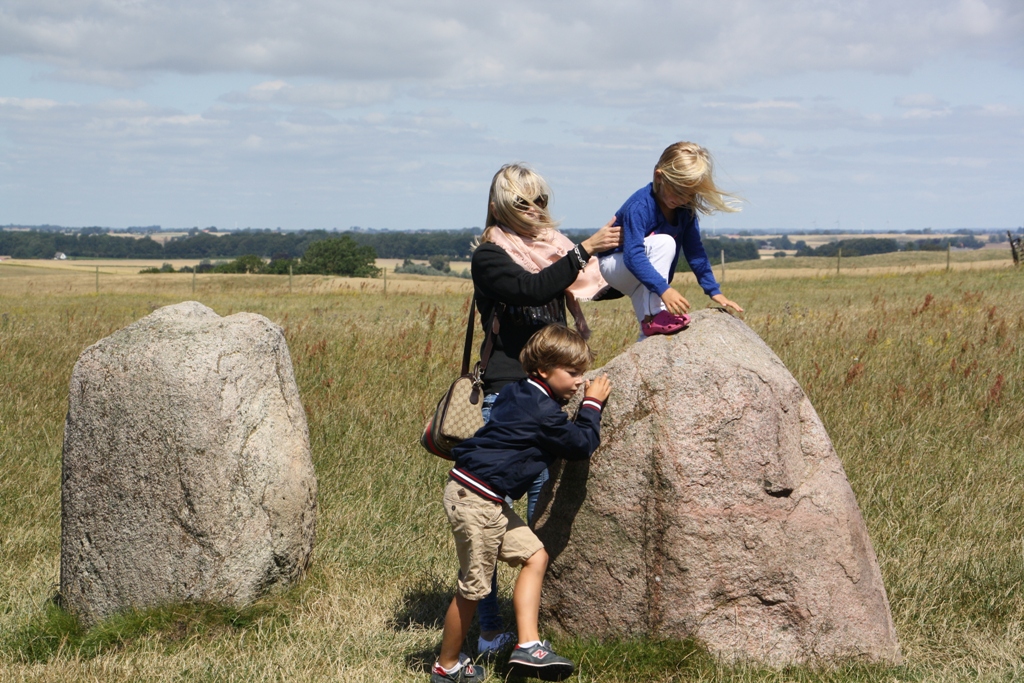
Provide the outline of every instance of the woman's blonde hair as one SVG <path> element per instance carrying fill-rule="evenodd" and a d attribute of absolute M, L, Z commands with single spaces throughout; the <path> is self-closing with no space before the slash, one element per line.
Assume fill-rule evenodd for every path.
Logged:
<path fill-rule="evenodd" d="M 535 374 L 539 371 L 549 372 L 560 367 L 581 372 L 585 372 L 594 360 L 594 356 L 588 344 L 578 332 L 558 323 L 548 325 L 532 335 L 521 350 L 519 360 L 526 374 Z"/>
<path fill-rule="evenodd" d="M 714 182 L 712 157 L 706 149 L 695 143 L 683 141 L 674 144 L 665 149 L 655 167 L 654 182 L 655 193 L 660 191 L 660 182 L 666 182 L 675 193 L 690 196 L 687 204 L 702 214 L 709 214 L 714 211 L 735 212 L 740 210 L 736 204 L 739 198 L 718 188 Z M 661 177 L 659 182 L 658 171 Z"/>
<path fill-rule="evenodd" d="M 552 230 L 557 229 L 557 222 L 553 221 L 548 211 L 547 206 L 551 193 L 549 186 L 541 176 L 524 164 L 515 163 L 502 166 L 495 175 L 491 184 L 484 232 L 481 237 L 481 242 L 488 242 L 491 231 L 499 225 L 511 230 L 523 237 L 541 239 Z M 536 217 L 527 214 L 533 208 Z"/>

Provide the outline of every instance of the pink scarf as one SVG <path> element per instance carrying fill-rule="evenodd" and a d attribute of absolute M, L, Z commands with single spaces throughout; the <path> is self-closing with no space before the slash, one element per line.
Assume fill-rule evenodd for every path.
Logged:
<path fill-rule="evenodd" d="M 537 273 L 565 256 L 575 246 L 572 241 L 556 230 L 550 230 L 541 238 L 522 237 L 513 231 L 499 225 L 489 232 L 489 239 L 506 251 L 516 263 L 531 273 Z M 583 270 L 579 272 L 575 281 L 565 290 L 567 307 L 574 319 L 577 330 L 587 340 L 590 336 L 590 331 L 579 302 L 592 300 L 599 292 L 608 287 L 608 283 L 601 277 L 598 259 L 592 258 Z"/>

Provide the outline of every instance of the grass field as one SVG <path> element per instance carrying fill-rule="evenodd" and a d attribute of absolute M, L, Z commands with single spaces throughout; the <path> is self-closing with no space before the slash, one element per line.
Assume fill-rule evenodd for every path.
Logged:
<path fill-rule="evenodd" d="M 454 551 L 439 503 L 446 465 L 420 449 L 416 438 L 432 403 L 457 369 L 468 289 L 466 280 L 415 277 L 368 281 L 286 276 L 198 276 L 194 295 L 191 275 L 102 275 L 97 296 L 94 273 L 52 272 L 4 261 L 0 273 L 0 681 L 425 681 L 455 577 Z M 1024 272 L 1007 268 L 945 268 L 945 253 L 919 273 L 878 256 L 849 259 L 849 274 L 734 280 L 728 263 L 726 294 L 747 307 L 746 321 L 779 354 L 810 396 L 832 437 L 863 511 L 881 566 L 907 663 L 897 668 L 845 665 L 823 670 L 797 668 L 775 671 L 718 663 L 692 643 L 559 641 L 555 644 L 580 664 L 575 681 L 1008 681 L 1024 678 L 1024 391 Z M 245 310 L 264 314 L 285 329 L 308 418 L 320 490 L 317 543 L 311 573 L 300 585 L 243 610 L 188 605 L 125 616 L 85 632 L 50 603 L 58 580 L 61 441 L 70 370 L 83 348 L 162 305 L 196 298 L 223 315 Z M 621 300 L 588 307 L 599 365 L 619 353 L 636 338 L 629 304 Z M 706 300 L 683 278 L 680 287 L 693 302 Z M 854 274 L 868 267 L 889 268 L 884 274 Z"/>

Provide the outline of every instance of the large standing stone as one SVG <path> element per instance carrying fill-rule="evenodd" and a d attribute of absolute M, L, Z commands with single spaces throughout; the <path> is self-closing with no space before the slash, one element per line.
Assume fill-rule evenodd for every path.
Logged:
<path fill-rule="evenodd" d="M 66 605 L 89 623 L 124 609 L 187 601 L 246 604 L 275 584 L 287 584 L 302 576 L 310 561 L 315 531 L 316 482 L 310 454 L 307 425 L 283 331 L 261 315 L 241 313 L 224 318 L 195 301 L 163 308 L 85 349 L 72 372 L 64 441 L 62 492 L 61 595 Z"/>
<path fill-rule="evenodd" d="M 539 501 L 538 533 L 553 557 L 544 589 L 542 615 L 548 625 L 571 634 L 591 637 L 648 636 L 677 639 L 695 637 L 721 657 L 759 661 L 773 665 L 852 658 L 898 663 L 901 655 L 877 561 L 852 490 L 821 421 L 797 382 L 767 345 L 742 322 L 722 312 L 698 311 L 689 329 L 673 337 L 655 337 L 637 344 L 604 367 L 614 387 L 602 421 L 602 444 L 589 463 L 568 463 L 552 472 L 554 485 Z"/>

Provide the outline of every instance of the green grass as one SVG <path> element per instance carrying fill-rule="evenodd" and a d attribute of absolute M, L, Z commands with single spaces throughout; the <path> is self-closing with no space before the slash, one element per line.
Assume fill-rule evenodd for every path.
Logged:
<path fill-rule="evenodd" d="M 153 609 L 127 612 L 108 619 L 92 628 L 84 628 L 72 615 L 51 602 L 27 624 L 7 637 L 2 644 L 3 650 L 15 660 L 30 663 L 45 663 L 55 658 L 72 657 L 88 660 L 127 647 L 133 642 L 149 637 L 158 638 L 164 645 L 164 653 L 172 653 L 186 648 L 191 644 L 214 640 L 224 632 L 240 632 L 250 629 L 260 629 L 267 632 L 286 627 L 288 623 L 287 611 L 275 610 L 272 604 L 264 601 L 259 604 L 240 609 L 216 605 L 171 605 Z"/>
<path fill-rule="evenodd" d="M 52 604 L 59 564 L 61 442 L 70 370 L 84 347 L 164 305 L 191 298 L 184 286 L 96 295 L 47 283 L 0 289 L 0 680 L 33 681 L 324 681 L 424 681 L 440 637 L 440 618 L 454 588 L 455 554 L 439 503 L 446 465 L 417 446 L 421 425 L 459 363 L 467 297 L 461 294 L 387 294 L 360 290 L 292 295 L 260 278 L 241 277 L 204 284 L 196 297 L 222 315 L 245 310 L 264 314 L 285 329 L 307 415 L 320 490 L 317 540 L 311 574 L 295 588 L 237 611 L 208 606 L 177 606 L 126 615 L 86 631 Z M 1012 680 L 1024 675 L 1024 498 L 1024 394 L 1024 272 L 994 270 L 729 283 L 726 293 L 747 308 L 746 321 L 775 350 L 808 392 L 842 459 L 875 545 L 906 660 L 905 666 L 770 670 L 717 662 L 693 643 L 558 641 L 555 645 L 579 661 L 578 681 L 907 681 Z M 626 301 L 588 306 L 598 364 L 605 363 L 634 341 L 637 327 Z M 501 571 L 506 604 L 513 572 Z M 704 298 L 692 287 L 683 293 L 695 302 Z"/>

